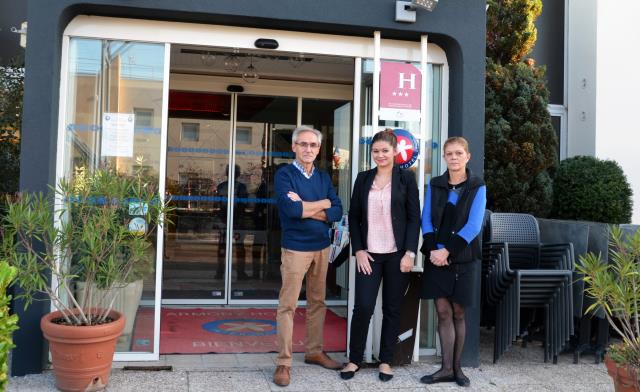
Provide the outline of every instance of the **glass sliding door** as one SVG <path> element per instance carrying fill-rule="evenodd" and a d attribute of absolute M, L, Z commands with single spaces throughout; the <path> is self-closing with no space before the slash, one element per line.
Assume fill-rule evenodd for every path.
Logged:
<path fill-rule="evenodd" d="M 158 192 L 162 184 L 160 180 L 163 170 L 162 131 L 165 87 L 166 49 L 169 45 L 112 40 L 76 38 L 70 37 L 67 42 L 68 53 L 63 83 L 66 88 L 63 107 L 62 150 L 58 152 L 60 168 L 57 173 L 70 180 L 81 167 L 89 171 L 101 168 L 114 168 L 120 175 L 129 176 L 142 172 L 150 186 Z M 123 312 L 127 321 L 124 332 L 118 342 L 116 351 L 120 353 L 146 353 L 151 355 L 138 355 L 138 359 L 153 359 L 153 355 L 157 355 L 157 341 L 158 295 L 156 291 L 156 272 L 158 249 L 157 242 L 162 228 L 150 227 L 154 240 L 148 252 L 148 268 L 136 275 L 136 279 L 124 282 L 113 307 Z M 116 131 L 105 124 L 113 118 L 123 119 L 126 124 Z M 137 359 L 130 355 L 127 359 Z"/>
<path fill-rule="evenodd" d="M 226 252 L 229 166 L 230 160 L 229 150 L 232 131 L 231 122 L 231 94 L 190 93 L 171 91 L 169 101 L 169 116 L 167 150 L 166 192 L 173 210 L 170 223 L 165 232 L 164 264 L 163 273 L 163 298 L 198 300 L 226 300 Z"/>
<path fill-rule="evenodd" d="M 233 231 L 230 236 L 231 252 L 229 260 L 231 268 L 229 277 L 231 300 L 277 300 L 281 283 L 280 270 L 280 237 L 281 233 L 273 186 L 275 171 L 282 166 L 293 161 L 293 154 L 291 148 L 291 134 L 296 125 L 297 111 L 297 98 L 286 97 L 240 95 L 237 98 L 237 106 L 233 155 L 234 164 L 233 203 L 232 224 Z"/>
<path fill-rule="evenodd" d="M 342 202 L 344 214 L 348 211 L 351 194 L 351 151 L 352 135 L 351 131 L 352 121 L 352 101 L 338 100 L 302 98 L 302 124 L 312 127 L 321 131 L 323 135 L 323 143 L 318 157 L 317 164 L 321 169 L 328 172 L 338 195 Z M 327 274 L 327 284 L 326 297 L 327 301 L 346 300 L 348 295 L 348 262 L 337 268 L 329 268 Z"/>
<path fill-rule="evenodd" d="M 429 89 L 427 93 L 429 104 L 426 109 L 426 117 L 429 121 L 426 125 L 427 131 L 424 151 L 419 151 L 419 158 L 407 169 L 415 172 L 417 184 L 420 184 L 420 176 L 424 177 L 425 191 L 431 177 L 441 174 L 441 148 L 440 144 L 442 137 L 442 93 L 443 65 L 428 63 L 427 68 L 427 85 Z M 373 165 L 370 152 L 372 136 L 378 131 L 387 128 L 407 130 L 416 140 L 420 141 L 420 121 L 400 121 L 378 120 L 377 124 L 373 125 L 373 59 L 363 59 L 361 71 L 360 107 L 361 109 L 358 160 L 359 171 L 370 169 Z M 435 349 L 435 312 L 433 301 L 424 300 L 421 305 L 420 312 L 420 325 L 419 342 L 420 348 Z M 420 70 L 420 63 L 412 63 L 416 68 Z"/>
<path fill-rule="evenodd" d="M 177 304 L 204 303 L 217 304 L 239 303 L 276 304 L 281 283 L 280 269 L 281 231 L 273 186 L 275 173 L 279 168 L 292 162 L 294 157 L 291 147 L 291 137 L 299 118 L 303 124 L 319 129 L 323 135 L 323 141 L 316 165 L 329 173 L 344 204 L 348 206 L 350 195 L 351 101 L 276 96 L 171 91 L 169 103 L 166 192 L 174 209 L 165 233 L 163 289 L 163 302 Z M 348 283 L 346 267 L 329 270 L 327 300 L 346 301 Z M 300 299 L 305 300 L 304 289 Z"/>

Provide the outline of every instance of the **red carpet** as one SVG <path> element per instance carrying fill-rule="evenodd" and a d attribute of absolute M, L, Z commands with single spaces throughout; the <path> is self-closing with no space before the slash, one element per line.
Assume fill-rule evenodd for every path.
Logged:
<path fill-rule="evenodd" d="M 276 325 L 276 310 L 255 308 L 246 309 L 200 308 L 161 308 L 160 354 L 244 353 L 277 352 Z M 346 319 L 339 317 L 331 311 L 327 309 L 324 332 L 324 351 L 339 352 L 346 351 Z M 153 344 L 153 309 L 141 308 L 138 313 L 134 330 L 132 351 L 149 351 Z M 304 352 L 305 320 L 306 309 L 298 308 L 294 318 L 294 331 L 293 344 L 294 352 Z"/>

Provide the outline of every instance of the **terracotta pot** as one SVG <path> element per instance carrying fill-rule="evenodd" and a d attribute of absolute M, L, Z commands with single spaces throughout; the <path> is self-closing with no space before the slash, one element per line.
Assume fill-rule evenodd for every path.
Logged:
<path fill-rule="evenodd" d="M 623 365 L 619 365 L 612 360 L 608 354 L 605 358 L 605 363 L 608 373 L 613 380 L 614 386 L 616 392 L 635 392 L 640 391 L 640 384 L 638 380 L 638 373 L 637 369 Z"/>
<path fill-rule="evenodd" d="M 99 391 L 106 387 L 110 374 L 116 342 L 125 325 L 125 317 L 113 309 L 108 315 L 116 321 L 107 324 L 92 326 L 69 326 L 52 323 L 51 320 L 62 317 L 62 313 L 58 311 L 47 314 L 41 320 L 40 325 L 45 337 L 49 342 L 57 389 L 64 391 Z"/>
<path fill-rule="evenodd" d="M 117 344 L 116 349 L 121 348 L 124 352 L 130 347 L 135 319 L 139 306 L 142 295 L 143 287 L 143 280 L 141 279 L 113 289 L 118 292 L 112 305 L 113 309 L 123 314 L 125 318 L 125 326 Z M 93 287 L 92 290 L 93 297 L 91 303 L 98 304 L 101 298 L 106 298 L 111 299 L 114 295 L 108 295 L 106 291 Z M 85 282 L 76 282 L 78 298 L 84 298 Z M 81 307 L 85 304 L 80 303 Z"/>

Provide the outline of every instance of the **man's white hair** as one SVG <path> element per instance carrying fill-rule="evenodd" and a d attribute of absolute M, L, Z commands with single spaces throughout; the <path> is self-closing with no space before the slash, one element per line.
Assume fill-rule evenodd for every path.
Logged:
<path fill-rule="evenodd" d="M 318 143 L 321 144 L 322 142 L 322 134 L 319 130 L 306 126 L 302 126 L 295 128 L 292 135 L 292 144 L 296 144 L 299 135 L 304 132 L 311 132 L 315 134 L 318 140 Z"/>

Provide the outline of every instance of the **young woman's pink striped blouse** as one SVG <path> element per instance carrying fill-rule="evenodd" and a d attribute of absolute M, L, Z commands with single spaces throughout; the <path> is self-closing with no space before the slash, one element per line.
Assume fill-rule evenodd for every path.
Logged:
<path fill-rule="evenodd" d="M 391 253 L 397 251 L 396 244 L 393 232 L 391 212 L 391 183 L 386 184 L 383 188 L 378 188 L 374 180 L 368 198 L 368 230 L 367 239 L 368 251 L 372 253 Z"/>

